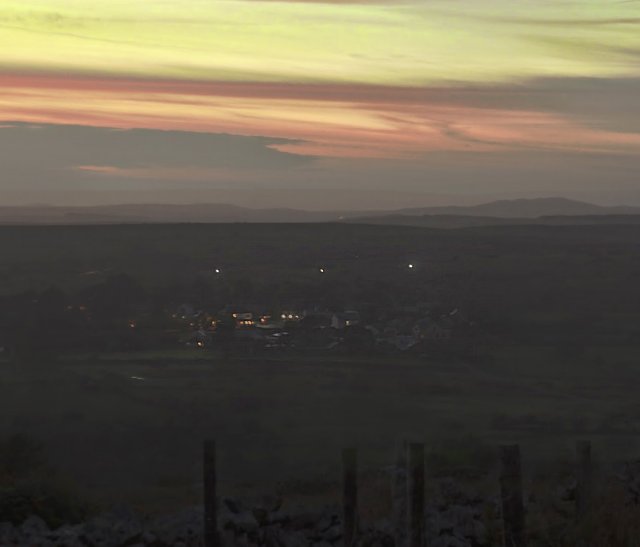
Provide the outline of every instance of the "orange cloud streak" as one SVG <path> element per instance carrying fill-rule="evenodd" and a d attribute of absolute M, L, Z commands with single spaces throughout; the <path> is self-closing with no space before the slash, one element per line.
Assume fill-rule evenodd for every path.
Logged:
<path fill-rule="evenodd" d="M 444 91 L 386 86 L 243 83 L 104 78 L 78 75 L 34 74 L 11 73 L 0 76 L 0 119 L 41 123 L 57 123 L 129 128 L 165 129 L 278 137 L 298 140 L 293 144 L 273 145 L 279 150 L 290 153 L 329 157 L 413 158 L 431 151 L 490 151 L 528 148 L 597 152 L 640 153 L 640 135 L 610 132 L 588 128 L 560 115 L 521 109 L 484 108 L 464 101 L 464 96 L 451 97 Z"/>

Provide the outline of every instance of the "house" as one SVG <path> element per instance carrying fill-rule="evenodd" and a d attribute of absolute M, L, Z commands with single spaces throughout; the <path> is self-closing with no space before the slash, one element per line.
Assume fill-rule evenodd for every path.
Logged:
<path fill-rule="evenodd" d="M 360 314 L 356 311 L 346 311 L 341 313 L 337 313 L 332 316 L 331 326 L 336 329 L 343 329 L 347 327 L 354 326 L 360 324 Z"/>
<path fill-rule="evenodd" d="M 268 314 L 265 314 L 261 315 L 256 323 L 259 326 L 264 326 L 273 325 L 274 323 L 274 319 L 272 315 Z"/>
<path fill-rule="evenodd" d="M 304 317 L 304 313 L 291 310 L 283 310 L 280 315 L 281 320 L 284 322 L 291 321 L 296 322 L 300 322 Z"/>
<path fill-rule="evenodd" d="M 436 341 L 449 339 L 451 337 L 452 331 L 448 324 L 443 325 L 441 321 L 437 322 L 431 319 L 422 319 L 415 324 L 412 330 L 415 337 L 421 340 L 429 340 Z"/>
<path fill-rule="evenodd" d="M 198 312 L 192 305 L 184 303 L 178 307 L 173 315 L 174 318 L 190 319 L 198 316 Z"/>
<path fill-rule="evenodd" d="M 202 349 L 211 345 L 212 338 L 210 334 L 203 330 L 197 330 L 196 332 L 190 333 L 184 341 L 187 347 L 199 348 Z"/>
<path fill-rule="evenodd" d="M 261 315 L 255 322 L 255 326 L 260 329 L 267 331 L 276 331 L 281 329 L 283 325 L 283 322 L 279 320 L 279 315 L 268 315 Z"/>
<path fill-rule="evenodd" d="M 237 312 L 232 314 L 232 316 L 236 323 L 236 327 L 240 328 L 247 327 L 253 327 L 256 323 L 254 319 L 253 313 L 249 312 L 243 312 L 241 313 Z"/>

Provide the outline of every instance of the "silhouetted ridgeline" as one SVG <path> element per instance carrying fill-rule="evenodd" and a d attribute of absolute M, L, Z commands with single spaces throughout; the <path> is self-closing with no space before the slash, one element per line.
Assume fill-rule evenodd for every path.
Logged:
<path fill-rule="evenodd" d="M 487 226 L 556 226 L 587 225 L 627 225 L 632 226 L 640 224 L 640 215 L 630 215 L 626 214 L 606 215 L 544 216 L 533 218 L 496 217 L 440 214 L 424 215 L 400 215 L 396 214 L 357 218 L 347 221 L 368 224 L 379 224 L 447 229 L 465 228 Z"/>
<path fill-rule="evenodd" d="M 215 223 L 238 222 L 265 223 L 328 222 L 346 221 L 372 222 L 379 218 L 382 223 L 394 224 L 427 223 L 427 217 L 441 217 L 435 225 L 436 219 L 429 220 L 434 227 L 452 227 L 482 225 L 501 223 L 497 219 L 513 219 L 513 223 L 561 223 L 556 219 L 541 219 L 541 217 L 583 217 L 574 219 L 576 223 L 599 223 L 603 220 L 594 217 L 628 215 L 628 222 L 637 222 L 631 217 L 640 214 L 640 207 L 622 206 L 603 206 L 562 198 L 540 198 L 497 201 L 473 206 L 425 207 L 383 211 L 309 211 L 283 208 L 255 209 L 226 204 L 212 204 L 208 203 L 180 205 L 170 204 L 142 204 L 64 207 L 60 206 L 30 206 L 0 207 L 0 224 L 51 224 L 55 225 L 145 223 Z M 568 219 L 564 219 L 565 223 L 573 223 Z M 450 218 L 447 223 L 444 217 Z"/>

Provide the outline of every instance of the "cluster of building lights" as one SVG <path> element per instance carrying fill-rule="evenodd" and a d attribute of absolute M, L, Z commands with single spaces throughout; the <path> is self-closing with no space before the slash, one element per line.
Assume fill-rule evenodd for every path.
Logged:
<path fill-rule="evenodd" d="M 286 320 L 299 320 L 301 319 L 300 315 L 291 313 L 285 313 L 281 314 L 281 319 Z"/>

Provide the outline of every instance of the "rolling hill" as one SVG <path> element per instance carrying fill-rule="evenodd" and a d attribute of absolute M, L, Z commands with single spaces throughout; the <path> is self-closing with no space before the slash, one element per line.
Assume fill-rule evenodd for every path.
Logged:
<path fill-rule="evenodd" d="M 569 216 L 579 223 L 607 222 L 632 221 L 632 215 L 640 215 L 640 207 L 617 206 L 613 207 L 602 206 L 563 198 L 542 198 L 536 199 L 501 200 L 473 206 L 426 207 L 395 210 L 361 211 L 312 211 L 284 208 L 253 209 L 229 204 L 193 204 L 183 205 L 161 204 L 140 204 L 66 207 L 62 206 L 0 206 L 0 224 L 21 225 L 59 225 L 173 223 L 285 223 L 352 222 L 413 225 L 450 228 L 454 227 L 522 223 L 564 223 Z"/>

